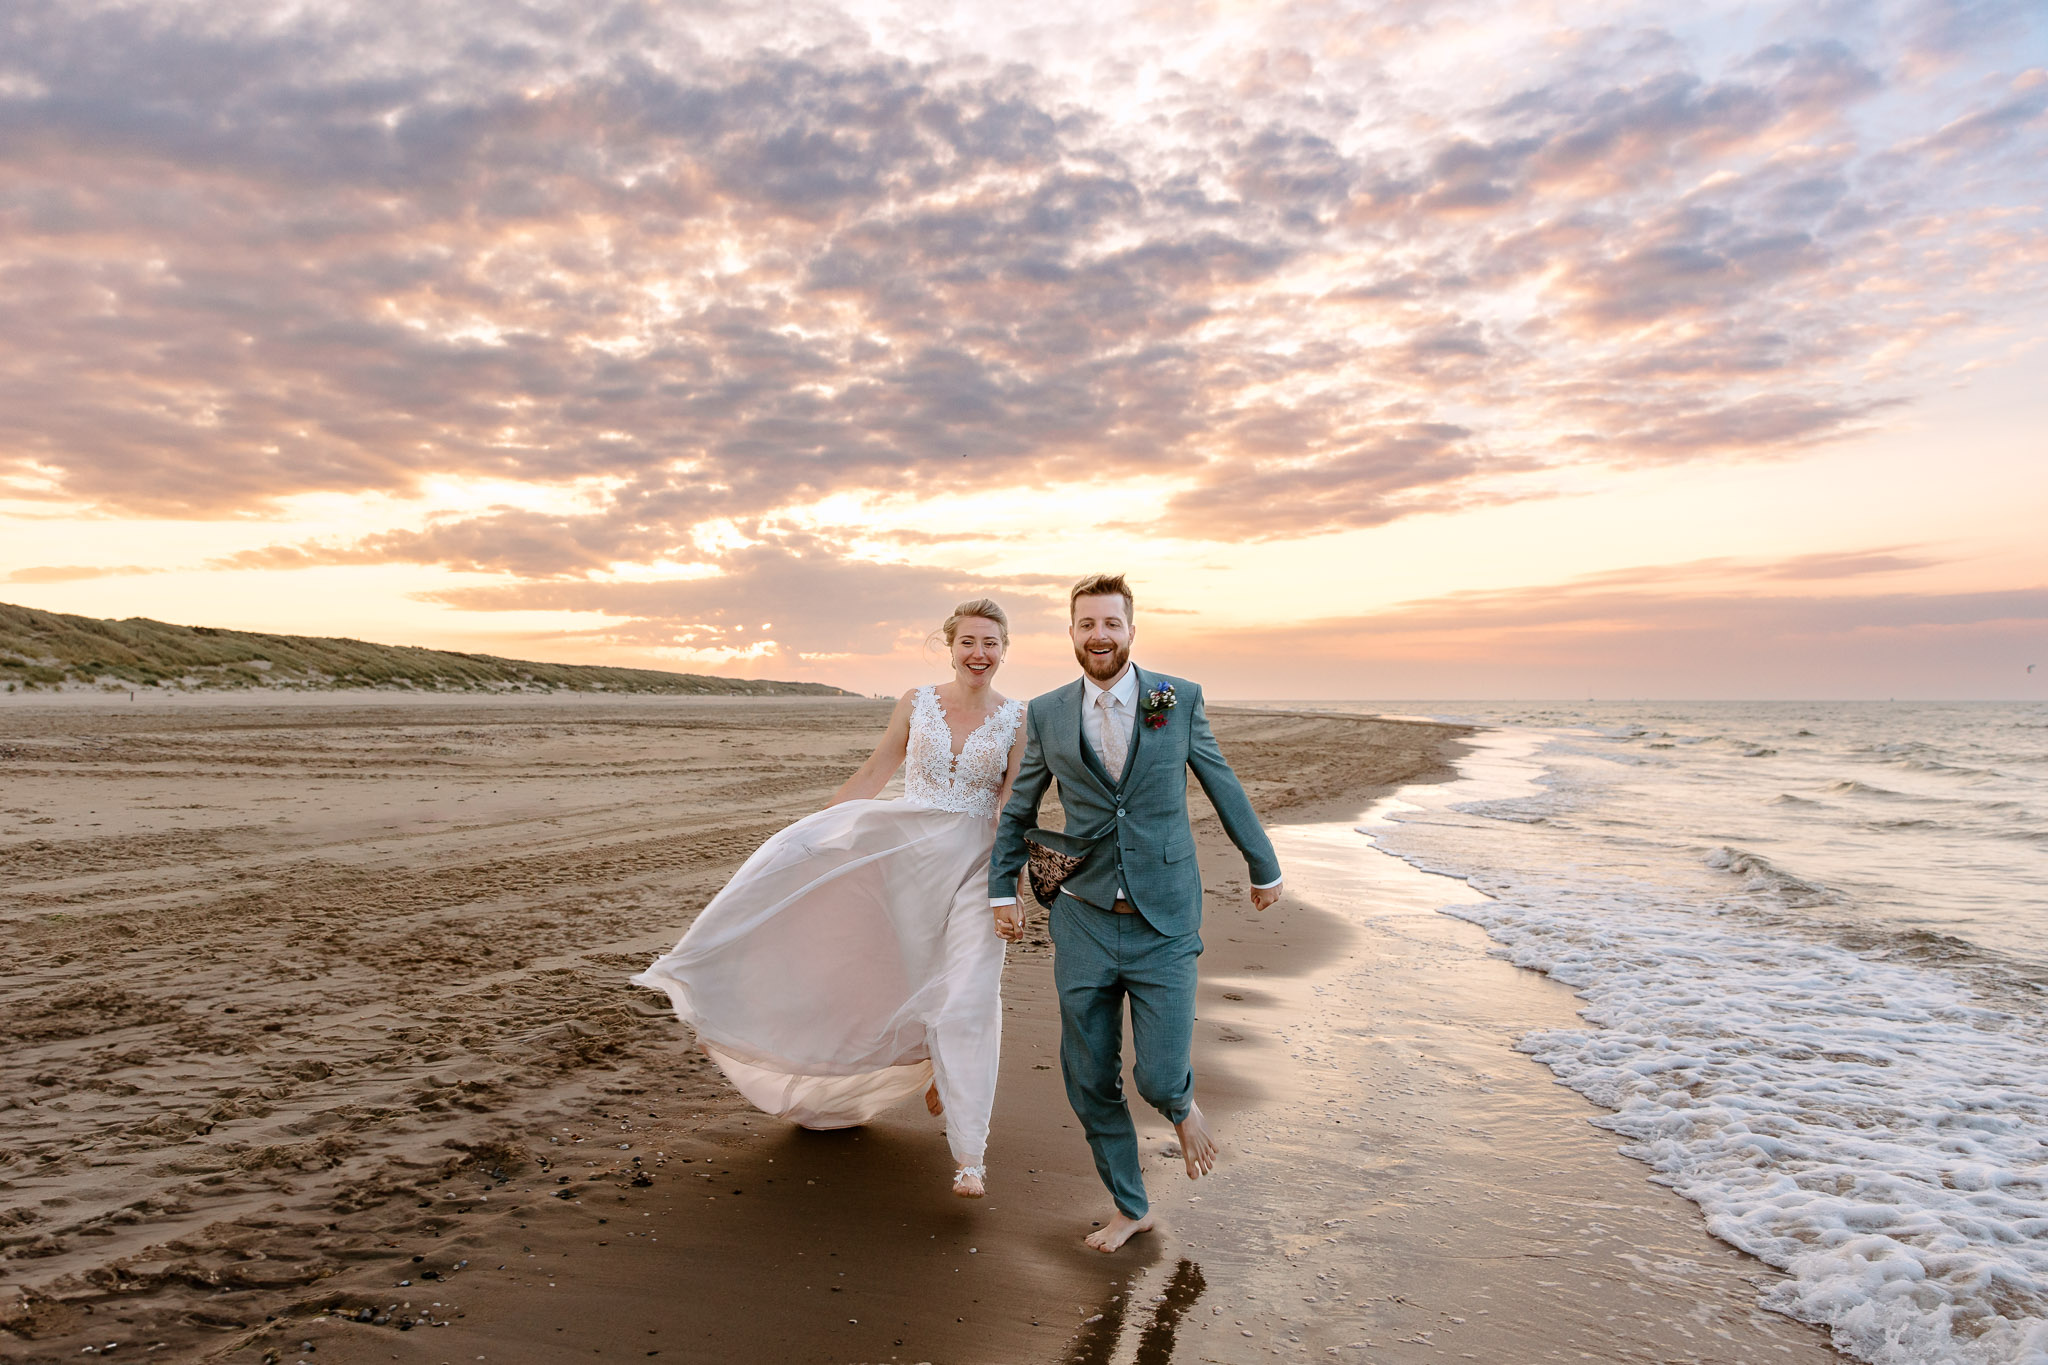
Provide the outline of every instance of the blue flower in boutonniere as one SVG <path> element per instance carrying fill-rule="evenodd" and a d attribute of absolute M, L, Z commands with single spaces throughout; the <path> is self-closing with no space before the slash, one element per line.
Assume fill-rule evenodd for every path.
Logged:
<path fill-rule="evenodd" d="M 1142 704 L 1144 722 L 1148 728 L 1159 729 L 1168 723 L 1168 712 L 1177 705 L 1177 699 L 1171 682 L 1164 682 L 1147 693 Z"/>

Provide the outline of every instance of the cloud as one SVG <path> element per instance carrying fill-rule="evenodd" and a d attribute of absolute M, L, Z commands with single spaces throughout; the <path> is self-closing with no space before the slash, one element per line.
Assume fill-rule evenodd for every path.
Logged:
<path fill-rule="evenodd" d="M 80 581 L 111 577 L 160 573 L 162 569 L 142 566 L 129 565 L 125 566 L 34 566 L 13 570 L 5 577 L 8 582 L 36 584 L 48 584 Z"/>
<path fill-rule="evenodd" d="M 1715 557 L 1661 564 L 1635 565 L 1580 575 L 1560 585 L 1540 589 L 1546 594 L 1586 594 L 1620 589 L 1674 591 L 1681 588 L 1721 592 L 1732 582 L 1758 588 L 1772 580 L 1838 580 L 1913 571 L 1952 562 L 1930 554 L 1914 553 L 1918 546 L 1885 546 L 1851 551 L 1830 551 L 1763 560 Z"/>
<path fill-rule="evenodd" d="M 1935 565 L 1941 562 L 1931 556 L 1903 554 L 1894 549 L 1877 549 L 1864 551 L 1817 553 L 1790 557 L 1760 571 L 1767 577 L 1791 580 L 1834 580 L 1860 576 L 1909 572 Z"/>
<path fill-rule="evenodd" d="M 1890 404 L 1881 402 L 1847 403 L 1818 396 L 1788 393 L 1760 395 L 1717 406 L 1698 406 L 1684 397 L 1674 401 L 1654 396 L 1632 401 L 1605 395 L 1585 395 L 1561 402 L 1559 407 L 1595 418 L 1597 428 L 1572 434 L 1566 439 L 1575 444 L 1609 450 L 1617 460 L 1690 458 L 1711 451 L 1758 452 L 1787 449 L 1841 437 L 1862 428 Z"/>
<path fill-rule="evenodd" d="M 1376 430 L 1328 457 L 1307 460 L 1219 461 L 1199 485 L 1168 500 L 1160 528 L 1195 539 L 1207 534 L 1247 540 L 1298 536 L 1336 528 L 1378 525 L 1419 510 L 1442 510 L 1458 504 L 1463 488 L 1486 463 L 1472 444 L 1473 432 L 1454 425 L 1411 423 Z"/>
<path fill-rule="evenodd" d="M 338 564 L 405 563 L 442 565 L 459 571 L 504 573 L 529 578 L 579 577 L 606 570 L 619 561 L 698 561 L 705 558 L 694 543 L 620 511 L 585 516 L 555 515 L 502 506 L 477 516 L 437 520 L 421 530 L 396 530 L 371 534 L 346 545 L 312 542 L 296 545 L 269 545 L 210 560 L 213 567 L 233 569 L 295 569 Z"/>
<path fill-rule="evenodd" d="M 1494 590 L 1472 590 L 1401 603 L 1373 613 L 1279 627 L 1279 633 L 1335 641 L 1343 653 L 1380 653 L 1391 639 L 1406 648 L 1456 655 L 1518 640 L 1515 650 L 1555 650 L 1556 657 L 1627 658 L 1634 648 L 1629 638 L 1647 633 L 1727 638 L 1731 632 L 1761 628 L 1807 636 L 1847 637 L 1861 631 L 2010 622 L 2048 622 L 2048 589 L 1942 594 L 1871 591 L 1819 594 L 1772 585 L 1845 580 L 1904 572 L 1939 561 L 1876 548 L 1758 561 L 1714 559 L 1604 571 L 1564 582 Z"/>
<path fill-rule="evenodd" d="M 1376 612 L 1182 639 L 1177 646 L 1194 655 L 1215 654 L 1220 686 L 1255 697 L 1256 681 L 1232 679 L 1233 659 L 1284 660 L 1294 695 L 1311 695 L 1320 680 L 1330 695 L 1482 697 L 1599 696 L 2015 696 L 2021 667 L 2048 632 L 2048 588 L 1946 593 L 1847 589 L 1848 581 L 1915 569 L 1928 560 L 1877 550 L 1749 562 L 1718 560 L 1609 572 L 1556 584 L 1457 593 L 1399 604 Z M 1803 584 L 1843 582 L 1845 590 L 1817 593 Z"/>
<path fill-rule="evenodd" d="M 1946 160 L 1961 157 L 1979 156 L 2014 140 L 2028 130 L 2040 127 L 2048 116 L 2048 83 L 2037 80 L 2017 86 L 1994 104 L 1965 114 L 1913 145 L 1912 150 Z"/>
<path fill-rule="evenodd" d="M 829 4 L 667 7 L 638 4 L 267 7 L 21 1 L 9 10 L 0 53 L 0 473 L 130 516 L 254 518 L 304 494 L 411 499 L 460 480 L 601 488 L 576 515 L 413 506 L 400 524 L 351 539 L 228 551 L 223 568 L 402 562 L 505 575 L 506 590 L 611 601 L 615 565 L 686 564 L 768 582 L 704 547 L 705 526 L 741 523 L 771 536 L 834 497 L 911 508 L 928 497 L 1145 482 L 1167 488 L 1161 529 L 1197 539 L 1317 534 L 1526 495 L 1540 466 L 1781 456 L 1885 422 L 1931 380 L 1913 355 L 2030 295 L 2048 262 L 2022 223 L 2022 178 L 1976 175 L 1978 157 L 2034 158 L 2045 149 L 2041 82 L 1917 85 L 1893 76 L 1910 51 L 1965 52 L 1971 34 L 2034 23 L 2013 5 L 1907 4 L 1895 25 L 1789 17 L 1755 48 L 1712 51 L 1655 3 L 1584 31 L 1545 27 L 1520 7 L 1257 10 L 1230 53 L 1206 56 L 1163 14 L 1050 17 L 1014 46 L 967 11 L 903 40 Z M 1450 24 L 1467 58 L 1454 77 L 1418 76 Z M 908 514 L 877 512 L 869 543 L 931 534 Z M 1976 268 L 1999 232 L 2000 279 Z"/>
<path fill-rule="evenodd" d="M 1469 594 L 1411 604 L 1380 617 L 1352 622 L 1345 627 L 1359 635 L 1409 635 L 1432 633 L 1473 642 L 1536 638 L 1560 663 L 1573 659 L 1619 661 L 1643 655 L 1640 637 L 1647 632 L 1663 636 L 1686 635 L 1725 643 L 1788 636 L 1847 639 L 1868 631 L 1909 631 L 2013 622 L 2035 627 L 2048 625 L 2048 589 L 1949 594 L 1777 595 L 1702 592 L 1592 591 L 1552 588 Z M 1614 642 L 1603 650 L 1596 639 L 1605 634 Z"/>
<path fill-rule="evenodd" d="M 1949 67 L 1972 53 L 2024 41 L 2031 18 L 2038 18 L 2038 10 L 2032 8 L 2029 0 L 1926 0 L 1907 9 L 1899 18 L 1903 41 L 1903 57 L 1912 65 L 1923 69 Z"/>
<path fill-rule="evenodd" d="M 1564 292 L 1574 300 L 1573 315 L 1593 326 L 1640 322 L 1725 308 L 1728 304 L 1825 266 L 1827 253 L 1805 232 L 1757 232 L 1716 211 L 1689 207 L 1641 230 L 1615 255 L 1578 261 L 1567 267 L 1561 282 Z"/>
<path fill-rule="evenodd" d="M 886 653 L 902 636 L 920 636 L 937 627 L 957 600 L 984 595 L 1029 600 L 1045 595 L 1051 584 L 1039 579 L 993 584 L 947 569 L 844 558 L 819 542 L 791 536 L 779 542 L 753 545 L 728 553 L 715 576 L 651 582 L 535 582 L 446 590 L 425 595 L 432 600 L 471 611 L 568 611 L 600 613 L 620 621 L 600 633 L 609 642 L 700 651 L 758 651 L 806 655 Z"/>

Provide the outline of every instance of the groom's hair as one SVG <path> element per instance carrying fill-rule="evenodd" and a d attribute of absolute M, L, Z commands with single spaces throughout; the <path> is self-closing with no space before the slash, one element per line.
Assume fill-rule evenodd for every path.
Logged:
<path fill-rule="evenodd" d="M 1130 588 L 1123 575 L 1095 574 L 1084 578 L 1075 584 L 1070 592 L 1070 623 L 1074 614 L 1074 605 L 1080 597 L 1113 594 L 1121 595 L 1125 604 L 1125 618 L 1128 625 L 1134 614 L 1134 599 Z"/>

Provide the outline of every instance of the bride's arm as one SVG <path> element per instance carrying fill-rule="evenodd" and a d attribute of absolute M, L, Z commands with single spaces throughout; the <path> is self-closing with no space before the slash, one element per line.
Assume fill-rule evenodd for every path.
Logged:
<path fill-rule="evenodd" d="M 896 704 L 882 739 L 868 759 L 834 794 L 827 806 L 852 800 L 872 799 L 881 791 L 903 762 L 906 755 L 913 692 L 906 692 Z M 1012 774 L 1016 770 L 1013 757 Z"/>
<path fill-rule="evenodd" d="M 1028 727 L 1020 722 L 1017 727 L 1017 733 L 1009 753 L 1006 772 L 995 802 L 995 814 L 992 818 L 991 824 L 999 823 L 1004 808 L 1007 804 L 1017 778 L 1026 746 Z"/>

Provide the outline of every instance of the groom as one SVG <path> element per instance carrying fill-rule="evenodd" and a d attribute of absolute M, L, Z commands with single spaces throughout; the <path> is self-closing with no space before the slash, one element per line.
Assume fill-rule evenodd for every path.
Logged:
<path fill-rule="evenodd" d="M 1282 878 L 1273 848 L 1208 727 L 1198 686 L 1130 665 L 1134 600 L 1122 576 L 1096 575 L 1080 581 L 1070 592 L 1070 633 L 1085 677 L 1032 700 L 1026 718 L 1027 745 L 1011 798 L 1002 813 L 991 859 L 990 902 L 1000 936 L 1020 939 L 1025 918 L 1016 896 L 1028 838 L 1083 856 L 1049 909 L 1062 1025 L 1061 1060 L 1068 1097 L 1085 1130 L 1100 1177 L 1112 1196 L 1116 1214 L 1085 1241 L 1105 1253 L 1154 1226 L 1144 1186 L 1135 1131 L 1123 1093 L 1121 1040 L 1124 1003 L 1129 998 L 1137 1090 L 1175 1126 L 1190 1179 L 1212 1170 L 1218 1149 L 1194 1101 L 1190 1057 L 1202 892 L 1187 808 L 1185 770 L 1191 767 L 1251 871 L 1253 907 L 1262 912 L 1279 898 Z M 1034 829 L 1046 788 L 1057 780 L 1066 830 L 1052 835 Z"/>

